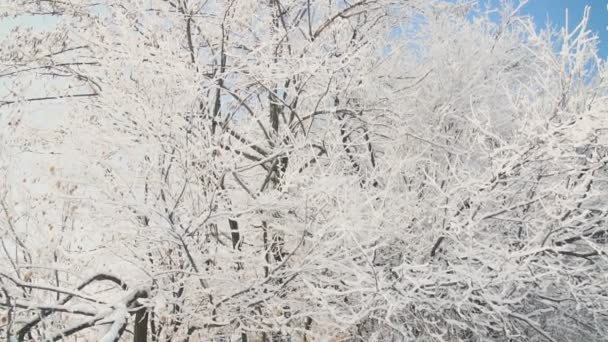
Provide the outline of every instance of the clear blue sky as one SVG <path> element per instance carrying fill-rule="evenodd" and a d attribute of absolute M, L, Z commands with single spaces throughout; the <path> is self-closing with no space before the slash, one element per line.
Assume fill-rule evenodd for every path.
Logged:
<path fill-rule="evenodd" d="M 569 25 L 571 29 L 577 25 L 582 17 L 585 6 L 591 6 L 591 12 L 589 28 L 597 34 L 600 40 L 598 47 L 600 56 L 606 59 L 608 56 L 608 0 L 529 0 L 528 4 L 521 13 L 530 15 L 533 17 L 538 27 L 544 27 L 548 20 L 553 26 L 562 27 L 565 25 L 565 10 L 568 9 Z M 495 6 L 499 4 L 500 0 L 491 0 L 490 3 Z M 482 3 L 486 3 L 486 0 L 481 0 Z"/>
<path fill-rule="evenodd" d="M 528 5 L 524 8 L 523 13 L 531 15 L 535 20 L 538 27 L 543 27 L 548 20 L 555 26 L 562 27 L 565 23 L 565 9 L 569 8 L 569 22 L 572 29 L 580 21 L 585 6 L 591 6 L 590 28 L 597 34 L 600 40 L 599 46 L 600 54 L 604 59 L 608 58 L 608 0 L 530 0 Z M 9 19 L 0 22 L 0 35 L 7 34 L 10 28 L 17 23 Z M 34 18 L 27 18 L 26 22 L 34 27 L 39 26 L 45 26 L 40 17 Z M 479 0 L 483 4 L 490 2 L 493 6 L 497 6 L 501 0 Z"/>

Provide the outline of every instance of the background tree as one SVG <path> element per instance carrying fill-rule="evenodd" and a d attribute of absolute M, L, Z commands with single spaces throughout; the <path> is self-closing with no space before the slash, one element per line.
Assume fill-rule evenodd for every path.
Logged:
<path fill-rule="evenodd" d="M 57 19 L 39 32 L 19 26 L 0 45 L 3 68 L 0 78 L 6 87 L 1 102 L 3 189 L 1 296 L 3 333 L 8 340 L 58 340 L 67 335 L 116 341 L 146 326 L 150 341 L 205 341 L 224 337 L 242 341 L 317 340 L 525 341 L 600 340 L 608 333 L 605 253 L 606 89 L 604 64 L 595 54 L 595 39 L 586 29 L 588 11 L 575 32 L 536 31 L 530 20 L 517 14 L 523 3 L 502 8 L 499 24 L 479 12 L 471 19 L 472 4 L 437 1 L 362 0 L 357 2 L 297 0 L 243 1 L 36 1 L 20 0 L 4 6 L 4 17 L 42 15 Z M 142 321 L 133 331 L 127 324 Z"/>

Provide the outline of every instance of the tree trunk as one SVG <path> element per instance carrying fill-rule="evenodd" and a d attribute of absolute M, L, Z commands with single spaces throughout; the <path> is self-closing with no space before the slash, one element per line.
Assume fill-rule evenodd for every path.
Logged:
<path fill-rule="evenodd" d="M 147 333 L 148 313 L 146 308 L 142 308 L 136 312 L 134 327 L 134 337 L 133 342 L 147 342 Z"/>

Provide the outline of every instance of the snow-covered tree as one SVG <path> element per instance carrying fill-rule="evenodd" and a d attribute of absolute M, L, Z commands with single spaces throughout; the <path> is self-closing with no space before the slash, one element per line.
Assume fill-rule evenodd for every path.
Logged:
<path fill-rule="evenodd" d="M 0 127 L 1 195 L 0 329 L 8 341 L 77 339 L 156 341 L 532 341 L 599 340 L 608 335 L 607 191 L 608 129 L 605 65 L 596 55 L 596 40 L 587 29 L 588 11 L 575 31 L 537 30 L 529 19 L 518 14 L 522 4 L 503 6 L 498 23 L 471 3 L 433 0 L 266 0 L 76 0 L 62 1 L 12 0 L 0 5 L 1 20 L 12 21 L 14 28 L 0 44 Z M 44 17 L 45 24 L 25 25 Z"/>

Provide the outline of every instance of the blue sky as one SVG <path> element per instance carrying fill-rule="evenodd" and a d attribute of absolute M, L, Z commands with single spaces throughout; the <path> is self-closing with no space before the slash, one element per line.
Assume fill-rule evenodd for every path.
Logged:
<path fill-rule="evenodd" d="M 572 28 L 576 26 L 582 17 L 583 11 L 585 6 L 591 6 L 590 29 L 594 31 L 598 36 L 600 40 L 599 47 L 600 56 L 606 59 L 608 56 L 608 0 L 530 0 L 528 5 L 523 10 L 523 14 L 530 14 L 535 20 L 538 27 L 544 27 L 548 19 L 555 26 L 562 27 L 565 23 L 565 9 L 569 8 L 569 23 Z M 10 28 L 14 26 L 16 22 L 10 19 L 5 19 L 0 22 L 0 35 L 7 34 Z M 35 18 L 26 18 L 26 22 L 34 27 L 39 26 L 44 26 L 44 22 L 39 17 Z M 479 0 L 484 4 L 488 2 L 494 6 L 499 4 L 501 0 Z"/>
<path fill-rule="evenodd" d="M 568 9 L 569 23 L 570 28 L 576 27 L 582 17 L 585 6 L 591 6 L 591 12 L 589 28 L 597 34 L 600 40 L 599 46 L 599 55 L 605 59 L 608 57 L 608 0 L 529 0 L 528 4 L 521 13 L 531 15 L 539 28 L 545 26 L 548 20 L 553 26 L 562 27 L 565 25 L 565 10 Z M 500 0 L 490 0 L 491 5 L 498 5 Z M 488 0 L 481 0 L 485 4 Z"/>

